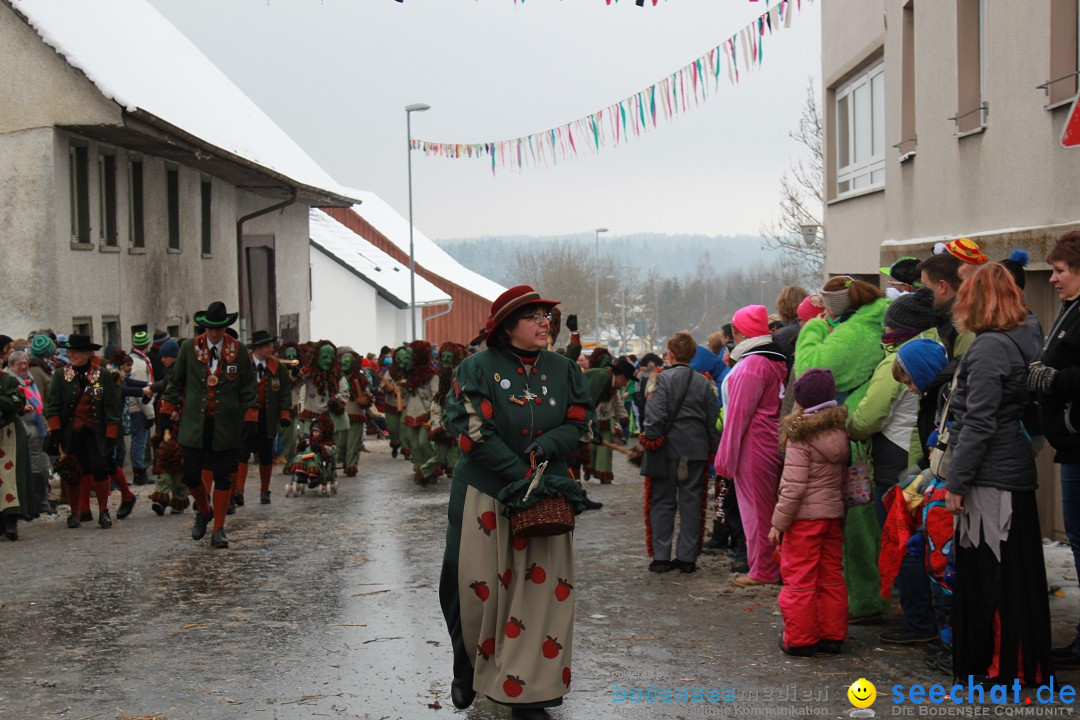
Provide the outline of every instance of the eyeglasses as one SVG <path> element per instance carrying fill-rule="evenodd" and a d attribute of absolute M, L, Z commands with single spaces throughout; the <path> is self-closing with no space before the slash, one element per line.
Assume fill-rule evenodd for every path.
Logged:
<path fill-rule="evenodd" d="M 553 318 L 553 314 L 549 312 L 548 313 L 538 312 L 531 315 L 522 316 L 521 320 L 528 320 L 538 325 L 546 321 L 551 322 Z"/>

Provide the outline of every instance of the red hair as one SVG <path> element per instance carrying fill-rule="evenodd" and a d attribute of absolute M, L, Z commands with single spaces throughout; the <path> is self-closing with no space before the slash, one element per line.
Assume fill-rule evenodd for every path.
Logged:
<path fill-rule="evenodd" d="M 980 268 L 961 285 L 952 311 L 954 324 L 962 332 L 1007 331 L 1024 324 L 1027 315 L 1022 295 L 1011 272 L 998 263 L 990 263 Z"/>

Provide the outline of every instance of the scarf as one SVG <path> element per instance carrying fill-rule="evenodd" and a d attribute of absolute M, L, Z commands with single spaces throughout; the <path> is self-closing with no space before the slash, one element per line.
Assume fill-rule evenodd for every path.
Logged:
<path fill-rule="evenodd" d="M 882 344 L 886 346 L 893 345 L 899 345 L 921 334 L 926 329 L 912 329 L 902 329 L 884 333 L 882 334 L 881 339 Z"/>
<path fill-rule="evenodd" d="M 773 342 L 772 336 L 767 334 L 760 336 L 746 339 L 735 346 L 735 348 L 730 352 L 730 356 L 733 362 L 738 362 L 742 355 L 751 350 L 769 344 Z"/>
<path fill-rule="evenodd" d="M 39 438 L 47 436 L 47 427 L 43 415 L 43 404 L 40 392 L 31 376 L 23 377 L 17 374 L 9 369 L 8 372 L 20 381 L 20 390 L 26 401 L 34 410 L 34 418 Z"/>

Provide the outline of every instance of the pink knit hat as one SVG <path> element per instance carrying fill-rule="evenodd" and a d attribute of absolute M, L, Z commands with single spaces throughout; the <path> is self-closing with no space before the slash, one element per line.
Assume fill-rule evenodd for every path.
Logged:
<path fill-rule="evenodd" d="M 748 338 L 752 338 L 770 334 L 768 312 L 764 305 L 750 305 L 740 309 L 734 314 L 733 323 L 736 330 Z"/>
<path fill-rule="evenodd" d="M 802 323 L 805 323 L 812 319 L 820 317 L 824 314 L 825 309 L 819 295 L 808 295 L 800 304 L 797 309 L 797 316 Z"/>

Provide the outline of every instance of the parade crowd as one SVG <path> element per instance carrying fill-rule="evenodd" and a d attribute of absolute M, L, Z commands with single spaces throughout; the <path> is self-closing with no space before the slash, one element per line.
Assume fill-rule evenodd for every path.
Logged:
<path fill-rule="evenodd" d="M 238 316 L 218 301 L 196 314 L 197 336 L 181 341 L 162 332 L 134 332 L 129 349 L 95 344 L 90 336 L 39 330 L 18 341 L 0 334 L 0 507 L 7 539 L 18 539 L 18 524 L 69 505 L 68 528 L 96 520 L 100 528 L 111 528 L 110 492 L 120 492 L 117 521 L 130 516 L 138 500 L 128 485 L 156 485 L 148 500 L 158 517 L 195 508 L 192 537 L 226 549 L 225 518 L 244 505 L 249 462 L 258 462 L 259 502 L 269 504 L 274 461 L 283 464 L 286 494 L 336 494 L 339 473 L 356 477 L 367 439 L 388 440 L 392 456 L 406 459 L 419 487 L 451 477 L 449 523 L 440 597 L 454 646 L 454 704 L 466 708 L 477 691 L 512 707 L 515 717 L 543 717 L 569 687 L 573 576 L 572 515 L 601 506 L 587 496 L 587 483 L 613 483 L 613 452 L 627 454 L 644 478 L 643 516 L 649 571 L 695 573 L 700 552 L 729 553 L 738 587 L 777 585 L 784 628 L 778 647 L 791 656 L 843 652 L 849 624 L 884 621 L 895 591 L 903 616 L 880 634 L 881 643 L 923 646 L 926 666 L 954 677 L 1044 683 L 1056 668 L 1080 666 L 1080 634 L 1053 648 L 1038 508 L 1036 456 L 1048 443 L 1059 466 L 1066 534 L 1080 566 L 1080 232 L 1060 236 L 1046 259 L 1063 306 L 1047 332 L 1024 301 L 1026 253 L 993 262 L 967 237 L 941 244 L 929 258 L 904 257 L 885 269 L 889 290 L 853 277 L 832 277 L 817 291 L 785 287 L 772 314 L 761 304 L 741 308 L 701 345 L 686 331 L 671 336 L 660 354 L 614 356 L 603 347 L 584 352 L 575 319 L 525 285 L 500 295 L 482 333 L 468 344 L 416 342 L 367 354 L 323 339 L 298 345 L 257 330 L 245 345 L 232 330 Z M 515 523 L 540 506 L 554 514 L 530 531 Z M 540 655 L 515 649 L 535 634 Z M 570 341 L 557 343 L 564 323 Z"/>

